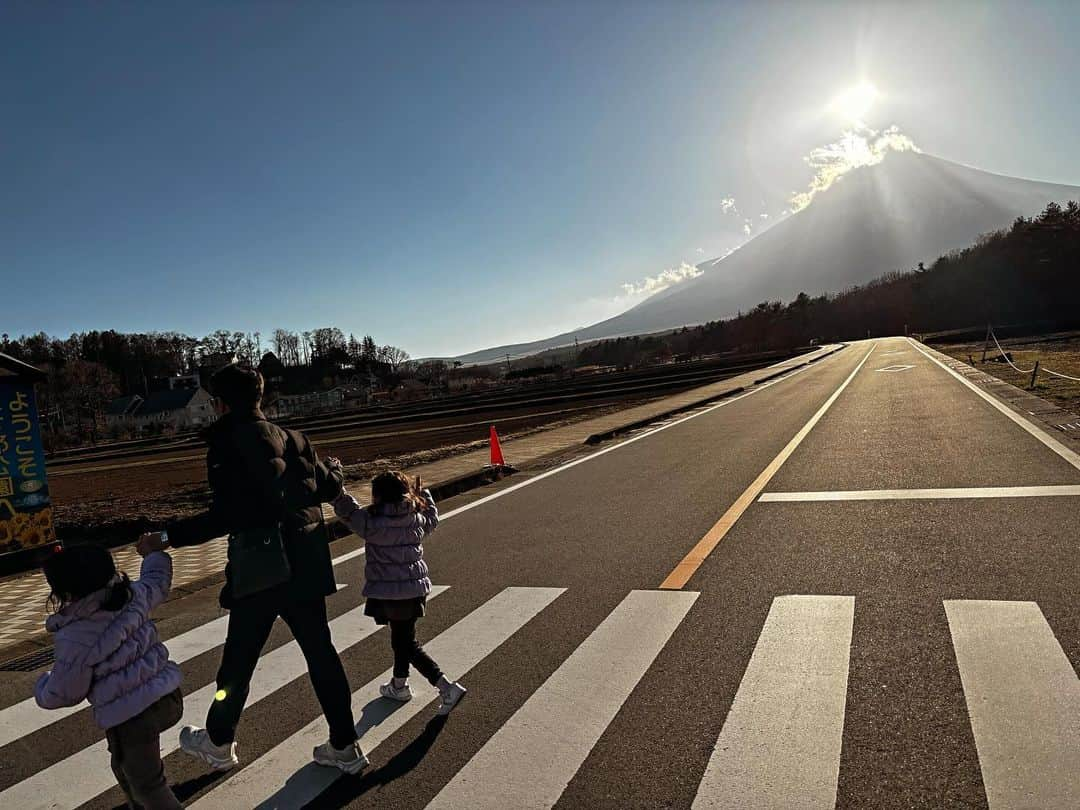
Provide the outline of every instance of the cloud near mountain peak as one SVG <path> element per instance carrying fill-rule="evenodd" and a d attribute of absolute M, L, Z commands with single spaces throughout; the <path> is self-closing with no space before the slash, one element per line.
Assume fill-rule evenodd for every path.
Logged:
<path fill-rule="evenodd" d="M 828 189 L 838 179 L 855 168 L 874 165 L 881 162 L 891 152 L 921 152 L 914 142 L 894 124 L 881 132 L 862 125 L 858 125 L 850 130 L 845 130 L 837 141 L 814 149 L 804 159 L 816 172 L 806 191 L 794 193 L 790 199 L 791 213 L 799 211 L 809 205 L 817 194 Z"/>
<path fill-rule="evenodd" d="M 623 295 L 628 296 L 647 296 L 689 279 L 696 278 L 704 273 L 701 269 L 684 261 L 677 267 L 665 270 L 653 277 L 648 277 L 637 283 L 626 283 L 622 285 Z"/>

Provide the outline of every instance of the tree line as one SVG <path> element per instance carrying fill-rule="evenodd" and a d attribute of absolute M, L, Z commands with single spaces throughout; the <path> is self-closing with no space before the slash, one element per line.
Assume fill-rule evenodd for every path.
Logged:
<path fill-rule="evenodd" d="M 634 365 L 723 352 L 786 349 L 810 343 L 856 339 L 874 335 L 924 333 L 996 324 L 1010 325 L 1019 330 L 1038 331 L 1080 326 L 1080 205 L 1073 200 L 1064 206 L 1052 202 L 1037 217 L 1016 219 L 1009 228 L 983 235 L 971 246 L 944 254 L 928 267 L 921 263 L 914 269 L 892 271 L 872 281 L 832 294 L 810 296 L 803 292 L 786 304 L 768 300 L 737 316 L 664 334 L 606 340 L 586 347 L 578 354 L 578 364 Z"/>
<path fill-rule="evenodd" d="M 125 333 L 112 330 L 75 333 L 64 339 L 42 333 L 26 336 L 0 335 L 0 351 L 47 371 L 47 380 L 38 387 L 39 403 L 47 438 L 55 446 L 97 439 L 107 405 L 117 397 L 135 394 L 147 396 L 167 378 L 212 371 L 211 366 L 234 356 L 241 362 L 264 370 L 271 390 L 286 393 L 305 393 L 344 377 L 362 380 L 365 385 L 394 384 L 410 357 L 398 346 L 377 344 L 371 335 L 346 337 L 340 329 L 329 327 L 300 332 L 276 329 L 266 341 L 260 333 L 218 330 L 199 339 L 179 332 Z"/>

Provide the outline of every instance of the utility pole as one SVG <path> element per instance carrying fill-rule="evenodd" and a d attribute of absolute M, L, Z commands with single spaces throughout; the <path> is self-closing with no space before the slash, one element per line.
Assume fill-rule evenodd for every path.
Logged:
<path fill-rule="evenodd" d="M 984 338 L 984 344 L 981 359 L 981 363 L 986 363 L 986 354 L 988 346 L 988 342 L 991 334 L 991 325 L 988 323 L 986 334 Z"/>
<path fill-rule="evenodd" d="M 509 374 L 511 370 L 511 364 L 510 357 L 509 353 L 506 353 L 505 357 L 507 369 L 507 373 Z"/>

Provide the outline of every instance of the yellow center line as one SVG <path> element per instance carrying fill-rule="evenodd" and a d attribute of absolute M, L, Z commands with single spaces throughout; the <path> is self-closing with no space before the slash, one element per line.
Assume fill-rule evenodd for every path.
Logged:
<path fill-rule="evenodd" d="M 659 587 L 663 589 L 681 589 L 689 580 L 760 493 L 780 468 L 836 400 L 866 362 L 876 347 L 875 343 L 852 372 L 822 406 L 736 500 L 716 523 L 672 571 Z"/>

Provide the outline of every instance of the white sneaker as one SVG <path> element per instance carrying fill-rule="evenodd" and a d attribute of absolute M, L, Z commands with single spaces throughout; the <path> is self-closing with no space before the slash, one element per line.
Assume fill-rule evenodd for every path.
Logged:
<path fill-rule="evenodd" d="M 180 730 L 179 741 L 181 750 L 186 753 L 202 760 L 215 770 L 221 771 L 228 770 L 239 764 L 235 742 L 219 746 L 213 743 L 206 729 L 193 726 L 185 726 Z"/>
<path fill-rule="evenodd" d="M 313 759 L 316 764 L 323 766 L 336 768 L 348 774 L 354 774 L 358 773 L 369 765 L 369 761 L 362 750 L 358 740 L 343 749 L 335 749 L 329 741 L 314 748 L 313 753 Z"/>
<path fill-rule="evenodd" d="M 393 680 L 380 686 L 380 693 L 382 696 L 395 701 L 403 703 L 409 702 L 413 697 L 413 693 L 408 682 L 403 686 L 399 688 L 394 686 Z"/>
<path fill-rule="evenodd" d="M 440 691 L 441 700 L 436 710 L 436 715 L 447 715 L 460 701 L 466 695 L 467 691 L 459 682 L 450 682 L 446 688 Z"/>

